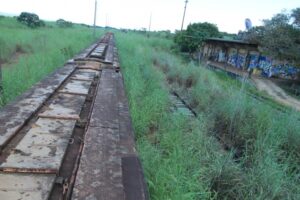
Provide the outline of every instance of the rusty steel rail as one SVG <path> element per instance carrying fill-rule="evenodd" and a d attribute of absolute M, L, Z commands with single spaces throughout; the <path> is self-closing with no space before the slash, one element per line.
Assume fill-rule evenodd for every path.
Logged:
<path fill-rule="evenodd" d="M 13 102 L 0 110 L 0 199 L 12 200 L 17 199 L 45 200 L 50 199 L 85 199 L 90 198 L 107 200 L 122 199 L 127 200 L 136 199 L 143 200 L 149 199 L 142 168 L 135 149 L 134 137 L 125 90 L 113 33 L 107 33 L 100 40 L 71 59 L 62 67 L 36 85 Z"/>

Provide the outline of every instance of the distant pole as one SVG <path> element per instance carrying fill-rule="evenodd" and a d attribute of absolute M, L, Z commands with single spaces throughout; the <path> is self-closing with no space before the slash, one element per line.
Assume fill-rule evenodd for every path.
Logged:
<path fill-rule="evenodd" d="M 152 17 L 152 12 L 150 15 L 149 26 L 148 31 L 149 33 L 151 29 Z"/>
<path fill-rule="evenodd" d="M 185 3 L 184 12 L 182 21 L 181 30 L 182 32 L 183 28 L 184 22 L 186 12 L 186 8 L 187 6 L 188 0 L 186 0 Z"/>
<path fill-rule="evenodd" d="M 106 23 L 105 28 L 108 28 L 108 14 L 106 14 Z"/>
<path fill-rule="evenodd" d="M 96 37 L 96 22 L 97 8 L 97 0 L 95 0 L 95 4 L 94 17 L 94 27 L 93 36 Z"/>

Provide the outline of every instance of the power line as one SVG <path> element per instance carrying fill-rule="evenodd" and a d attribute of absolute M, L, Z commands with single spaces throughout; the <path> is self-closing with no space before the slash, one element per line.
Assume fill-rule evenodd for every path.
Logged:
<path fill-rule="evenodd" d="M 183 29 L 184 21 L 186 12 L 186 8 L 187 6 L 188 0 L 186 0 L 185 3 L 184 11 L 183 16 L 181 28 L 181 32 Z"/>

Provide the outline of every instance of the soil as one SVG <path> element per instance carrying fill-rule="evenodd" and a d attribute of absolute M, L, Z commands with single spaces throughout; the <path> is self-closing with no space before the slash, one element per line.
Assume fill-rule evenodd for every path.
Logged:
<path fill-rule="evenodd" d="M 298 111 L 300 111 L 300 101 L 297 99 L 289 95 L 282 89 L 278 86 L 272 81 L 268 79 L 265 79 L 256 77 L 252 77 L 252 79 L 256 86 L 258 90 L 263 91 L 264 91 L 269 95 L 275 100 L 280 103 L 293 108 L 297 110 Z"/>
<path fill-rule="evenodd" d="M 255 84 L 255 85 L 259 91 L 265 91 L 272 98 L 277 102 L 295 109 L 295 110 L 300 111 L 300 100 L 297 99 L 289 95 L 282 89 L 278 86 L 270 79 L 263 78 L 258 76 L 252 75 L 251 79 Z M 233 67 L 227 66 L 221 63 L 213 62 L 209 62 L 206 64 L 209 64 L 214 65 L 213 66 L 238 75 L 242 77 L 248 77 L 248 73 L 244 71 L 237 69 Z"/>

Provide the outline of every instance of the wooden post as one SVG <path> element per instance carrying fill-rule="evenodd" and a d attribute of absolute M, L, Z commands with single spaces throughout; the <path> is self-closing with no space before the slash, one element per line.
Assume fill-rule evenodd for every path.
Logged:
<path fill-rule="evenodd" d="M 181 32 L 183 29 L 184 21 L 186 12 L 186 8 L 187 6 L 188 0 L 186 0 L 185 3 L 184 11 L 183 16 L 181 28 Z"/>

